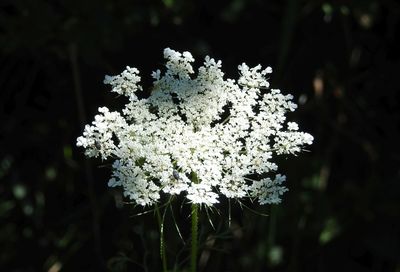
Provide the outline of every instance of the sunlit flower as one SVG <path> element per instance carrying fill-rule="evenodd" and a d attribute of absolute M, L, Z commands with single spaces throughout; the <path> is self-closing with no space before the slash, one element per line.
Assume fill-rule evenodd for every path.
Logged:
<path fill-rule="evenodd" d="M 257 199 L 260 204 L 280 203 L 282 194 L 288 189 L 282 185 L 286 177 L 277 173 L 278 167 L 272 160 L 277 156 L 283 154 L 296 154 L 301 151 L 303 146 L 312 144 L 313 138 L 310 134 L 300 131 L 296 122 L 286 122 L 285 114 L 297 108 L 292 95 L 283 95 L 280 90 L 268 89 L 270 85 L 267 77 L 273 70 L 269 67 L 262 69 L 261 64 L 251 69 L 244 63 L 239 66 L 239 80 L 224 79 L 224 74 L 221 70 L 221 62 L 207 56 L 203 65 L 199 68 L 196 76 L 191 64 L 195 60 L 189 52 L 180 53 L 168 48 L 163 51 L 166 59 L 166 68 L 164 72 L 157 70 L 151 75 L 154 80 L 151 95 L 145 99 L 138 99 L 136 92 L 141 90 L 139 72 L 136 68 L 129 67 L 118 76 L 106 76 L 104 83 L 112 85 L 112 91 L 129 98 L 128 102 L 121 112 L 111 112 L 105 107 L 100 108 L 91 125 L 86 125 L 82 136 L 77 139 L 77 145 L 83 147 L 87 156 L 113 160 L 113 172 L 108 184 L 110 187 L 121 186 L 125 196 L 140 205 L 151 205 L 159 201 L 162 195 L 174 195 L 183 194 L 190 202 L 210 206 L 218 202 L 221 196 L 228 198 L 239 199 L 247 197 Z"/>

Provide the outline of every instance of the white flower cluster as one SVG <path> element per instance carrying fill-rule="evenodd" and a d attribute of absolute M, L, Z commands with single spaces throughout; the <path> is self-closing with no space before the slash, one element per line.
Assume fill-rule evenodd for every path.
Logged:
<path fill-rule="evenodd" d="M 124 195 L 140 205 L 151 205 L 159 201 L 162 194 L 177 195 L 183 193 L 190 202 L 209 206 L 218 202 L 220 195 L 230 198 L 238 199 L 246 197 L 257 199 L 260 204 L 279 203 L 281 195 L 288 189 L 282 185 L 286 177 L 276 173 L 278 166 L 271 160 L 278 154 L 295 154 L 301 151 L 302 146 L 312 144 L 313 138 L 310 134 L 298 131 L 298 125 L 292 121 L 285 124 L 285 114 L 296 109 L 297 105 L 292 102 L 293 95 L 284 95 L 277 89 L 266 90 L 270 87 L 266 76 L 272 72 L 270 66 L 263 70 L 260 65 L 250 68 L 244 63 L 238 67 L 240 75 L 238 81 L 223 78 L 221 63 L 207 56 L 196 77 L 191 63 L 195 60 L 189 52 L 180 53 L 168 48 L 163 51 L 167 62 L 164 74 L 159 70 L 153 72 L 154 84 L 152 94 L 146 99 L 138 99 L 135 93 L 143 88 L 138 85 L 140 80 L 137 69 L 128 67 L 120 76 L 106 76 L 104 83 L 111 85 L 114 92 L 128 97 L 129 101 L 121 112 L 111 112 L 105 107 L 99 108 L 99 113 L 91 125 L 86 125 L 82 136 L 77 139 L 77 145 L 83 147 L 88 157 L 114 158 L 112 176 L 108 183 L 109 187 L 122 186 Z"/>

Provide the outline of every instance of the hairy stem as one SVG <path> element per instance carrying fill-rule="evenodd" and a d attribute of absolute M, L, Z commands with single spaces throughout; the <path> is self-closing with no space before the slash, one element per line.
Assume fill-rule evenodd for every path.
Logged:
<path fill-rule="evenodd" d="M 158 223 L 160 228 L 160 254 L 162 261 L 163 271 L 165 272 L 169 271 L 167 269 L 167 259 L 165 249 L 164 230 L 164 223 L 160 213 L 159 207 L 156 204 L 155 208 L 157 216 Z"/>
<path fill-rule="evenodd" d="M 192 211 L 191 215 L 192 223 L 191 230 L 192 234 L 191 245 L 191 272 L 196 272 L 197 266 L 198 245 L 198 204 L 192 204 Z"/>

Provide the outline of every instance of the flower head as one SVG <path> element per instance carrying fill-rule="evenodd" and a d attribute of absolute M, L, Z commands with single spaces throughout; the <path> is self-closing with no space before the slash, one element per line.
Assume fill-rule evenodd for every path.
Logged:
<path fill-rule="evenodd" d="M 244 63 L 239 66 L 239 80 L 224 79 L 224 74 L 221 70 L 221 61 L 217 61 L 207 56 L 196 76 L 191 63 L 195 60 L 189 52 L 180 53 L 168 48 L 163 51 L 167 62 L 164 74 L 159 69 L 152 73 L 154 87 L 151 95 L 145 99 L 140 99 L 135 95 L 136 91 L 141 90 L 139 72 L 136 68 L 129 67 L 118 76 L 106 76 L 104 83 L 112 85 L 112 91 L 128 97 L 129 101 L 120 112 L 111 112 L 105 107 L 99 108 L 99 113 L 91 125 L 86 125 L 82 136 L 77 139 L 77 145 L 85 148 L 85 154 L 90 157 L 114 158 L 112 177 L 109 182 L 110 187 L 121 186 L 126 196 L 140 205 L 151 205 L 157 202 L 163 194 L 175 195 L 184 194 L 190 202 L 209 206 L 218 202 L 221 196 L 238 199 L 246 197 L 256 198 L 260 204 L 279 203 L 281 195 L 288 189 L 282 185 L 286 177 L 277 173 L 278 166 L 272 160 L 279 154 L 296 154 L 301 151 L 303 146 L 312 144 L 313 138 L 310 134 L 299 131 L 298 125 L 293 122 L 286 123 L 286 113 L 296 109 L 297 105 L 292 102 L 293 96 L 281 94 L 280 90 L 268 89 L 270 85 L 266 76 L 273 72 L 271 68 L 262 69 L 261 64 L 251 69 Z"/>

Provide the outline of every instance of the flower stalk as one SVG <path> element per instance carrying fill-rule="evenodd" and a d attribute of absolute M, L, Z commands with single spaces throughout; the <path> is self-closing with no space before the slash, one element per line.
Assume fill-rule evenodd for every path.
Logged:
<path fill-rule="evenodd" d="M 157 219 L 160 230 L 160 254 L 162 261 L 163 272 L 167 272 L 167 259 L 165 247 L 164 232 L 164 221 L 162 217 L 161 216 L 159 208 L 157 204 L 155 206 L 156 216 L 157 214 Z"/>
<path fill-rule="evenodd" d="M 190 271 L 192 272 L 196 272 L 197 268 L 197 264 L 198 246 L 198 204 L 192 204 L 191 209 L 192 209 L 191 216 L 191 236 L 192 234 L 191 241 L 191 267 Z"/>

